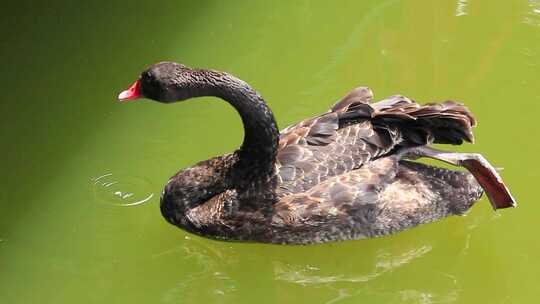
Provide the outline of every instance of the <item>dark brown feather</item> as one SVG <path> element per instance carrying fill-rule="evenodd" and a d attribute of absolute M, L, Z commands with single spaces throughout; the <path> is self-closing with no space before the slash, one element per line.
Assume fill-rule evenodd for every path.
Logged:
<path fill-rule="evenodd" d="M 433 143 L 461 144 L 462 140 L 473 141 L 472 128 L 476 122 L 466 107 L 453 101 L 446 101 L 440 104 L 432 104 L 420 105 L 405 96 L 397 95 L 389 97 L 373 104 L 369 104 L 373 96 L 369 88 L 361 87 L 352 91 L 333 106 L 329 112 L 288 127 L 281 132 L 277 162 L 277 170 L 282 182 L 279 193 L 281 196 L 308 190 L 317 182 L 322 182 L 329 178 L 358 168 L 370 161 L 388 153 L 398 146 L 403 147 L 425 145 Z M 304 163 L 312 163 L 316 165 L 306 170 Z"/>

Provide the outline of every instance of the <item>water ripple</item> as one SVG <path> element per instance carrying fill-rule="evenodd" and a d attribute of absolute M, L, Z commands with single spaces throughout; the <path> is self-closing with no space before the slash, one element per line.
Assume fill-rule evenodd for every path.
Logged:
<path fill-rule="evenodd" d="M 540 1 L 536 0 L 529 0 L 528 2 L 529 10 L 525 15 L 523 21 L 525 23 L 536 27 L 540 27 Z"/>
<path fill-rule="evenodd" d="M 307 266 L 299 268 L 290 265 L 276 264 L 275 269 L 275 279 L 303 285 L 323 284 L 339 282 L 360 283 L 370 281 L 388 272 L 405 265 L 423 256 L 432 250 L 431 245 L 424 245 L 408 251 L 396 256 L 390 256 L 385 252 L 380 253 L 374 269 L 370 272 L 365 274 L 359 274 L 352 276 L 347 276 L 342 274 L 326 276 L 315 274 L 320 270 L 316 267 Z"/>
<path fill-rule="evenodd" d="M 149 191 L 151 185 L 149 182 L 141 178 L 108 172 L 91 178 L 93 190 L 96 200 L 111 205 L 125 207 L 137 206 L 149 202 L 154 197 L 154 193 Z"/>
<path fill-rule="evenodd" d="M 455 14 L 455 16 L 459 17 L 460 16 L 465 16 L 468 14 L 467 11 L 467 7 L 468 5 L 467 0 L 458 0 L 457 3 Z"/>

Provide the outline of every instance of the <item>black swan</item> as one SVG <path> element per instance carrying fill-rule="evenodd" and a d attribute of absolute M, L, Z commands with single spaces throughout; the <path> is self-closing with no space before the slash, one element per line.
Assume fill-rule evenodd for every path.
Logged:
<path fill-rule="evenodd" d="M 173 62 L 160 62 L 144 70 L 136 82 L 118 96 L 121 102 L 145 97 L 162 103 L 171 103 L 201 96 L 216 96 L 230 103 L 240 114 L 245 132 L 242 146 L 233 153 L 212 158 L 180 171 L 169 180 L 162 193 L 160 206 L 163 217 L 172 224 L 196 234 L 217 239 L 289 244 L 305 244 L 383 236 L 446 217 L 465 213 L 481 196 L 484 189 L 494 209 L 517 206 L 515 201 L 496 170 L 480 154 L 447 152 L 430 148 L 432 143 L 460 145 L 463 141 L 473 142 L 472 128 L 477 122 L 465 105 L 452 101 L 421 105 L 399 94 L 374 103 L 372 91 L 366 87 L 356 88 L 334 105 L 328 112 L 290 126 L 279 132 L 272 112 L 262 97 L 245 82 L 227 73 L 204 69 L 195 69 Z M 466 168 L 470 173 L 431 166 L 411 161 L 420 157 L 428 157 Z"/>

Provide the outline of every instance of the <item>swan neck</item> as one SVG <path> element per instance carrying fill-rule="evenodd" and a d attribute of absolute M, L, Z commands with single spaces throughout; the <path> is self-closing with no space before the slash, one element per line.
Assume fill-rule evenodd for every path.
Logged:
<path fill-rule="evenodd" d="M 251 176 L 244 176 L 241 178 L 254 178 L 258 176 L 268 176 L 273 170 L 274 164 L 276 157 L 279 139 L 279 131 L 273 113 L 259 93 L 258 93 L 245 82 L 229 74 L 215 71 L 203 70 L 199 70 L 198 73 L 204 76 L 197 78 L 201 80 L 200 90 L 206 94 L 218 97 L 226 101 L 234 107 L 241 117 L 244 128 L 244 137 L 243 142 L 240 148 L 236 153 L 238 156 L 238 165 L 244 173 Z"/>

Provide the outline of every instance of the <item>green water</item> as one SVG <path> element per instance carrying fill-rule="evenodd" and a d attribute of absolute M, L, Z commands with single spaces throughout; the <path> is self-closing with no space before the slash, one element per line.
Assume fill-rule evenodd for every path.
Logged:
<path fill-rule="evenodd" d="M 150 1 L 108 1 L 85 4 L 68 1 L 40 4 L 19 2 L 2 8 L 0 54 L 2 167 L 0 201 L 0 303 L 537 303 L 540 249 L 537 232 L 539 206 L 536 192 L 539 175 L 537 164 L 540 104 L 540 0 L 487 1 L 388 1 L 313 2 L 309 1 L 215 1 L 157 4 Z M 466 102 L 479 119 L 475 144 L 457 148 L 461 151 L 480 151 L 497 166 L 504 167 L 503 176 L 519 202 L 519 208 L 494 213 L 485 197 L 466 217 L 454 217 L 385 238 L 302 247 L 217 242 L 190 235 L 166 223 L 159 211 L 159 193 L 170 175 L 197 161 L 233 150 L 243 139 L 239 117 L 228 105 L 211 98 L 168 106 L 150 102 L 118 103 L 114 98 L 149 64 L 165 59 L 228 71 L 251 83 L 269 102 L 281 127 L 328 109 L 335 100 L 358 85 L 369 85 L 378 97 L 401 93 L 423 102 L 451 98 Z"/>

